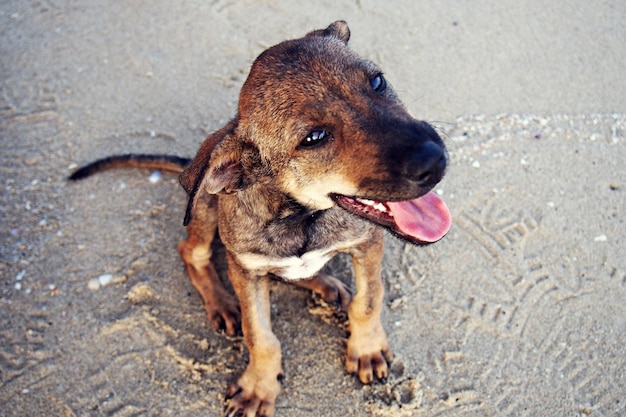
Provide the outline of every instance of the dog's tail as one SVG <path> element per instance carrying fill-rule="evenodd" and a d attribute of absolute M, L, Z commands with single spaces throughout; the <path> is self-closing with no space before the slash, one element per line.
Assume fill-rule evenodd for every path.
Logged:
<path fill-rule="evenodd" d="M 70 180 L 79 180 L 105 170 L 116 168 L 126 168 L 130 167 L 137 168 L 146 168 L 157 169 L 179 173 L 183 171 L 186 166 L 190 164 L 191 159 L 170 155 L 144 154 L 125 154 L 111 156 L 97 160 L 76 170 L 67 178 Z"/>

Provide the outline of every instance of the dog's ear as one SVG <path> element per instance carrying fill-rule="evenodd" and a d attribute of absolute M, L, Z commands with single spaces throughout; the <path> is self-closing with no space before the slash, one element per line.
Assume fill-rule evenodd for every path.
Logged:
<path fill-rule="evenodd" d="M 218 146 L 211 158 L 209 165 L 201 182 L 200 187 L 210 194 L 231 194 L 241 189 L 242 177 L 243 169 L 241 161 L 241 154 L 235 150 L 235 152 L 221 149 L 224 147 Z"/>
<path fill-rule="evenodd" d="M 234 142 L 227 139 L 235 134 L 237 123 L 236 118 L 218 131 L 210 135 L 203 143 L 191 163 L 181 174 L 179 178 L 180 183 L 189 196 L 184 223 L 185 226 L 190 222 L 198 193 L 201 188 L 212 194 L 236 192 L 242 183 L 243 170 L 240 151 L 229 146 Z"/>
<path fill-rule="evenodd" d="M 309 33 L 305 36 L 308 37 L 320 36 L 322 37 L 327 36 L 334 37 L 340 40 L 344 43 L 347 44 L 350 38 L 350 31 L 348 26 L 346 22 L 342 20 L 334 22 L 325 29 L 316 30 Z"/>

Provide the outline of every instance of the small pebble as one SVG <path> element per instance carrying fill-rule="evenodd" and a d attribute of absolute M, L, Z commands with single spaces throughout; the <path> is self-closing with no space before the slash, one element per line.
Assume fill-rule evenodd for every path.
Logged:
<path fill-rule="evenodd" d="M 111 283 L 113 279 L 113 275 L 109 274 L 103 274 L 105 275 L 101 275 L 98 279 L 100 286 L 105 286 Z"/>
<path fill-rule="evenodd" d="M 111 274 L 104 274 L 97 278 L 91 279 L 88 283 L 88 288 L 92 290 L 97 290 L 101 287 L 103 287 L 111 283 L 113 279 L 113 275 Z"/>
<path fill-rule="evenodd" d="M 158 183 L 162 178 L 162 174 L 158 171 L 156 171 L 152 173 L 149 178 L 149 182 L 153 184 Z"/>
<path fill-rule="evenodd" d="M 87 285 L 90 290 L 95 291 L 99 289 L 100 287 L 99 279 L 95 278 L 90 280 L 89 281 Z"/>
<path fill-rule="evenodd" d="M 606 242 L 608 238 L 607 237 L 606 235 L 602 234 L 603 235 L 596 236 L 594 239 L 595 242 Z"/>
<path fill-rule="evenodd" d="M 88 284 L 88 288 L 94 291 L 111 284 L 117 284 L 125 282 L 127 279 L 126 275 L 114 276 L 111 274 L 104 274 L 99 277 L 89 280 Z"/>

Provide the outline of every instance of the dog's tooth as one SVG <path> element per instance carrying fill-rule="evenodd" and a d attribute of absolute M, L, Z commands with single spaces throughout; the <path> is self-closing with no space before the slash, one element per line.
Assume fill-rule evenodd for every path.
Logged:
<path fill-rule="evenodd" d="M 373 207 L 379 211 L 384 212 L 388 211 L 387 210 L 387 207 L 382 203 L 379 202 L 373 205 Z"/>
<path fill-rule="evenodd" d="M 366 199 L 358 198 L 357 200 L 361 203 L 369 206 L 373 206 L 375 205 L 375 201 Z"/>

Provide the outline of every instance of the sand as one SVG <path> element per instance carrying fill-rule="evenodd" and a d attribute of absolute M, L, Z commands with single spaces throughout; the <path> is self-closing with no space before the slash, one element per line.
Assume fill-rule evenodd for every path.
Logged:
<path fill-rule="evenodd" d="M 342 357 L 346 334 L 345 320 L 301 290 L 276 283 L 272 294 L 274 329 L 283 346 L 286 381 L 277 404 L 277 416 L 615 416 L 626 414 L 626 232 L 624 211 L 626 179 L 626 6 L 620 1 L 554 3 L 501 1 L 490 5 L 462 2 L 319 1 L 106 2 L 57 0 L 4 2 L 0 6 L 0 226 L 0 416 L 220 416 L 225 388 L 245 367 L 247 355 L 241 339 L 223 337 L 212 330 L 177 253 L 176 244 L 183 236 L 185 196 L 174 175 L 137 171 L 108 172 L 73 185 L 64 179 L 77 165 L 119 152 L 166 152 L 192 157 L 204 137 L 234 115 L 238 92 L 253 58 L 268 46 L 344 18 L 351 25 L 351 48 L 382 65 L 387 77 L 416 116 L 432 122 L 446 139 L 451 159 L 448 175 L 438 188 L 453 214 L 453 228 L 443 241 L 421 249 L 388 236 L 384 270 L 386 293 L 383 321 L 396 355 L 387 385 L 363 386 L 343 370 Z M 350 260 L 338 256 L 327 271 L 351 283 Z"/>

